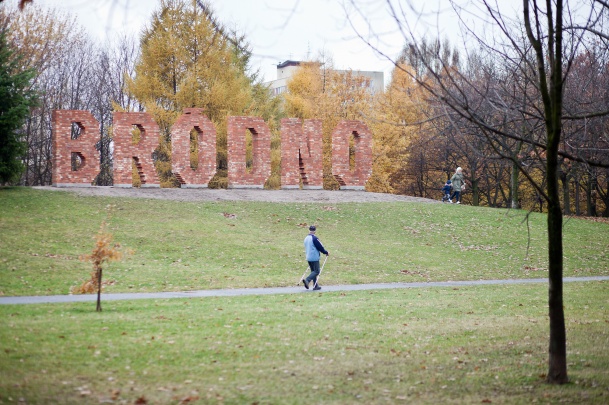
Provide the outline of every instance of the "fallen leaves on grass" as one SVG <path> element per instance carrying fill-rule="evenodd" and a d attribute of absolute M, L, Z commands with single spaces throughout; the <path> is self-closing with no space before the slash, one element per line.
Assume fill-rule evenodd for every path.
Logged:
<path fill-rule="evenodd" d="M 79 395 L 83 397 L 88 396 L 90 396 L 92 393 L 90 389 L 86 386 L 82 386 L 75 389 L 79 392 Z"/>
<path fill-rule="evenodd" d="M 42 254 L 36 253 L 30 253 L 31 256 L 40 257 L 38 256 L 43 256 L 49 258 L 67 260 L 72 260 L 76 258 L 68 255 L 62 255 L 47 253 L 40 255 Z"/>
<path fill-rule="evenodd" d="M 429 278 L 429 275 L 421 272 L 417 271 L 401 270 L 400 273 L 407 275 L 415 275 L 426 278 Z"/>
<path fill-rule="evenodd" d="M 148 404 L 148 400 L 142 395 L 143 396 L 138 397 L 134 403 L 134 404 L 139 405 L 143 405 Z"/>
<path fill-rule="evenodd" d="M 485 251 L 493 251 L 498 249 L 498 246 L 495 245 L 487 246 L 482 245 L 478 246 L 474 245 L 466 246 L 459 244 L 461 250 L 465 250 L 466 251 L 470 250 Z"/>
<path fill-rule="evenodd" d="M 581 216 L 565 216 L 569 219 L 582 219 L 594 222 L 603 223 L 609 223 L 609 218 L 607 217 L 601 217 Z"/>
<path fill-rule="evenodd" d="M 237 215 L 232 213 L 223 212 L 222 214 L 225 218 L 232 219 L 236 219 L 237 217 Z"/>
<path fill-rule="evenodd" d="M 403 229 L 410 232 L 411 234 L 415 235 L 420 233 L 420 230 L 412 227 L 406 226 L 404 226 Z"/>
<path fill-rule="evenodd" d="M 188 404 L 199 400 L 199 396 L 195 396 L 189 396 L 181 398 L 179 404 Z"/>

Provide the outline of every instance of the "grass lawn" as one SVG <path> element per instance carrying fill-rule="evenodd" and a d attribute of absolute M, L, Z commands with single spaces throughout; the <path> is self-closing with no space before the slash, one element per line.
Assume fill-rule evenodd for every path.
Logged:
<path fill-rule="evenodd" d="M 288 404 L 483 403 L 506 404 L 539 403 L 545 404 L 568 403 L 605 404 L 609 402 L 609 282 L 566 283 L 565 289 L 570 384 L 559 386 L 546 385 L 548 323 L 545 285 L 489 286 L 255 296 L 106 302 L 102 313 L 96 313 L 90 303 L 0 306 L 0 403 L 57 404 L 141 403 L 158 404 L 213 403 L 238 404 Z"/>
<path fill-rule="evenodd" d="M 68 294 L 71 286 L 79 285 L 89 277 L 91 265 L 78 259 L 94 249 L 94 237 L 107 214 L 107 205 L 114 206 L 109 226 L 115 241 L 135 252 L 119 262 L 111 262 L 104 268 L 105 292 L 144 292 L 295 285 L 306 269 L 302 241 L 308 232 L 306 224 L 317 224 L 317 234 L 331 254 L 323 274 L 323 284 L 346 284 L 547 277 L 547 235 L 545 214 L 532 213 L 526 221 L 526 212 L 444 204 L 407 203 L 289 204 L 252 202 L 183 202 L 135 199 L 80 197 L 68 192 L 35 190 L 27 188 L 0 188 L 0 294 L 7 296 Z M 609 224 L 569 218 L 564 225 L 565 276 L 609 275 Z"/>
<path fill-rule="evenodd" d="M 414 289 L 158 300 L 106 301 L 100 314 L 92 303 L 0 306 L 0 404 L 183 404 L 192 403 L 265 404 L 489 403 L 500 404 L 609 403 L 609 282 L 580 282 L 564 284 L 570 384 L 555 386 L 544 384 L 548 353 L 547 284 Z M 243 202 L 207 202 L 191 203 L 151 200 L 79 197 L 67 192 L 0 187 L 0 295 L 66 295 L 70 287 L 88 279 L 91 266 L 78 257 L 91 251 L 100 223 L 106 218 L 108 205 L 115 206 L 108 225 L 116 241 L 135 253 L 104 268 L 105 292 L 140 292 L 295 285 L 305 269 L 302 244 L 307 224 L 316 223 L 319 236 L 331 254 L 324 271 L 323 284 L 337 284 L 547 277 L 546 215 L 522 212 L 463 206 L 417 203 L 286 204 Z M 609 224 L 570 218 L 564 222 L 565 276 L 609 275 Z"/>

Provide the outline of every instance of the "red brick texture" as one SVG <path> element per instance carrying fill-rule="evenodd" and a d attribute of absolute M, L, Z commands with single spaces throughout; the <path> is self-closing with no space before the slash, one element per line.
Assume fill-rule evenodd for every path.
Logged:
<path fill-rule="evenodd" d="M 303 189 L 323 189 L 322 141 L 322 124 L 321 120 L 304 120 L 304 125 L 301 119 L 293 118 L 286 118 L 281 120 L 281 186 L 286 189 L 295 188 L 299 188 L 301 180 Z"/>
<path fill-rule="evenodd" d="M 99 123 L 89 111 L 73 110 L 54 110 L 52 114 L 53 130 L 52 146 L 53 150 L 52 185 L 60 187 L 78 186 L 82 187 L 91 186 L 100 169 L 100 156 L 94 145 L 99 141 L 100 128 Z M 81 163 L 77 170 L 72 170 L 72 154 L 76 154 L 81 158 Z M 80 134 L 77 139 L 71 139 L 72 123 L 80 127 Z"/>
<path fill-rule="evenodd" d="M 362 121 L 342 120 L 335 128 L 332 134 L 332 167 L 333 175 L 341 186 L 341 189 L 364 189 L 366 183 L 372 172 L 372 135 L 367 126 Z M 352 135 L 354 139 L 355 149 L 355 166 L 353 170 L 350 169 L 349 158 L 349 143 Z"/>
<path fill-rule="evenodd" d="M 270 155 L 270 131 L 267 125 L 262 118 L 254 117 L 237 116 L 235 117 L 228 117 L 227 127 L 228 165 L 228 188 L 263 188 L 264 184 L 271 174 Z M 248 129 L 252 135 L 253 164 L 251 169 L 248 173 L 246 166 L 246 132 Z"/>
<path fill-rule="evenodd" d="M 160 187 L 159 180 L 155 169 L 152 155 L 159 144 L 159 128 L 151 115 L 145 112 L 114 112 L 113 117 L 114 129 L 113 133 L 114 147 L 114 159 L 113 174 L 115 187 L 132 187 L 132 162 L 136 163 L 141 181 L 141 187 Z M 135 126 L 140 129 L 140 140 L 135 146 L 132 141 L 132 132 Z"/>
<path fill-rule="evenodd" d="M 202 188 L 207 187 L 207 185 L 216 172 L 216 132 L 215 127 L 206 115 L 203 114 L 203 109 L 199 108 L 185 108 L 183 114 L 172 127 L 172 171 L 180 183 L 182 188 Z M 198 156 L 198 166 L 194 171 L 190 164 L 190 133 L 194 128 L 197 132 Z"/>
<path fill-rule="evenodd" d="M 99 172 L 99 152 L 94 148 L 99 139 L 99 123 L 90 112 L 77 110 L 54 110 L 53 115 L 53 161 L 52 184 L 59 187 L 80 186 L 90 186 Z M 216 172 L 216 129 L 200 108 L 187 108 L 172 129 L 172 170 L 184 188 L 205 187 Z M 113 174 L 115 187 L 132 187 L 132 163 L 136 164 L 143 187 L 160 187 L 159 181 L 153 162 L 153 154 L 159 143 L 160 130 L 150 114 L 142 112 L 138 113 L 115 112 L 113 116 L 114 131 L 114 161 Z M 230 188 L 262 188 L 271 174 L 271 135 L 268 125 L 259 117 L 227 117 L 228 183 Z M 322 124 L 320 120 L 304 120 L 289 118 L 281 120 L 281 188 L 323 188 L 322 151 Z M 334 176 L 343 189 L 363 189 L 372 171 L 372 136 L 367 126 L 361 121 L 341 121 L 332 133 L 332 168 Z M 193 170 L 190 165 L 190 131 L 197 130 L 198 158 L 197 170 Z M 251 132 L 253 163 L 249 171 L 246 165 L 246 132 Z M 355 165 L 352 170 L 349 163 L 349 142 L 353 136 L 355 149 Z M 72 154 L 79 156 L 82 162 L 76 170 L 72 170 Z M 135 126 L 140 130 L 140 141 L 134 146 L 132 132 Z M 71 139 L 73 123 L 81 129 L 77 139 Z"/>

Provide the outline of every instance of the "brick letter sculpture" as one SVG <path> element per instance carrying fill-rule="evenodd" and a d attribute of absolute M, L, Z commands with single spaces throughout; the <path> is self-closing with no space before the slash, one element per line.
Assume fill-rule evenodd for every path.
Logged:
<path fill-rule="evenodd" d="M 58 187 L 86 187 L 90 186 L 99 172 L 99 154 L 94 145 L 99 141 L 100 135 L 99 123 L 89 111 L 77 110 L 54 110 L 52 114 L 53 128 L 53 139 L 52 143 L 53 149 L 52 185 Z M 79 157 L 80 163 L 78 167 L 73 167 L 72 157 Z"/>
<path fill-rule="evenodd" d="M 135 162 L 141 181 L 141 187 L 160 187 L 159 180 L 155 168 L 152 155 L 159 144 L 159 128 L 151 115 L 145 112 L 115 112 L 113 116 L 114 124 L 114 166 L 113 170 L 114 182 L 114 187 L 124 187 L 128 188 L 133 186 L 132 175 L 132 162 Z M 132 139 L 132 132 L 135 126 L 140 132 L 140 138 L 138 143 L 134 145 Z"/>
<path fill-rule="evenodd" d="M 270 131 L 267 125 L 262 118 L 254 117 L 237 116 L 235 117 L 228 117 L 227 127 L 228 165 L 228 188 L 263 188 L 266 181 L 271 174 L 270 155 Z M 248 173 L 246 162 L 246 132 L 248 129 L 252 135 L 252 143 L 253 163 L 250 171 Z"/>
<path fill-rule="evenodd" d="M 216 172 L 216 131 L 214 126 L 207 116 L 203 114 L 203 109 L 199 108 L 185 108 L 183 114 L 172 127 L 172 171 L 180 183 L 182 188 L 205 188 Z M 196 169 L 192 169 L 190 161 L 190 134 L 193 129 L 197 132 L 198 158 L 198 164 Z"/>
<path fill-rule="evenodd" d="M 358 189 L 363 190 L 366 182 L 372 173 L 372 136 L 367 126 L 362 121 L 346 120 L 342 120 L 335 128 L 332 134 L 332 167 L 333 175 L 340 185 L 342 189 Z M 355 151 L 355 166 L 352 171 L 350 166 L 349 145 L 351 136 L 353 136 Z"/>
<path fill-rule="evenodd" d="M 310 119 L 304 120 L 304 126 L 300 119 L 294 118 L 286 118 L 281 120 L 281 183 L 283 189 L 299 188 L 301 180 L 303 189 L 319 189 L 323 188 L 322 124 L 321 120 L 314 120 Z"/>
<path fill-rule="evenodd" d="M 100 155 L 95 146 L 100 139 L 98 122 L 90 112 L 78 110 L 54 110 L 53 115 L 53 157 L 52 184 L 57 187 L 84 187 L 91 186 L 99 172 Z M 153 155 L 159 143 L 160 128 L 149 113 L 115 112 L 113 116 L 113 181 L 115 187 L 133 187 L 133 163 L 137 169 L 141 182 L 141 187 L 161 187 L 154 164 Z M 187 108 L 174 125 L 172 145 L 172 170 L 184 188 L 205 187 L 216 173 L 216 132 L 213 124 L 200 108 Z M 261 117 L 227 117 L 228 188 L 263 188 L 271 173 L 271 136 L 269 128 Z M 323 188 L 322 125 L 320 120 L 302 120 L 294 118 L 281 119 L 281 178 L 282 188 L 298 188 L 301 183 L 304 189 Z M 332 134 L 332 172 L 342 189 L 363 189 L 372 171 L 372 136 L 369 129 L 362 121 L 340 121 Z M 197 133 L 198 157 L 196 170 L 192 168 L 190 162 L 190 134 L 194 129 Z M 251 167 L 247 166 L 248 145 L 246 141 L 248 130 L 252 138 Z M 353 138 L 354 162 L 350 162 L 349 144 Z M 137 128 L 140 140 L 134 143 L 134 132 Z"/>

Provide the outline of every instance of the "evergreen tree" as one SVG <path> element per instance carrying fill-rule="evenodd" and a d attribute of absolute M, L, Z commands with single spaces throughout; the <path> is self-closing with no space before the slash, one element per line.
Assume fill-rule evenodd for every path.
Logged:
<path fill-rule="evenodd" d="M 18 181 L 24 169 L 22 158 L 26 151 L 27 145 L 20 139 L 19 130 L 29 112 L 29 107 L 33 106 L 36 100 L 35 93 L 29 89 L 30 82 L 36 73 L 30 69 L 23 70 L 20 56 L 12 50 L 6 38 L 6 28 L 1 26 L 0 31 L 0 184 L 14 183 Z"/>

